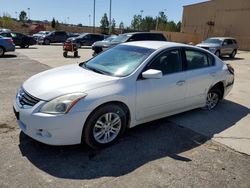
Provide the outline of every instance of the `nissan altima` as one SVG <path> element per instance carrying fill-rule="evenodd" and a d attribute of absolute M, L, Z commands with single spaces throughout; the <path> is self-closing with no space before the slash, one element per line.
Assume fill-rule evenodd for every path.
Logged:
<path fill-rule="evenodd" d="M 14 105 L 14 110 L 19 126 L 23 132 L 38 141 L 51 145 L 70 145 L 84 142 L 93 148 L 105 147 L 115 142 L 126 129 L 150 121 L 182 112 L 196 108 L 205 108 L 211 111 L 230 91 L 234 82 L 234 70 L 213 54 L 203 49 L 183 44 L 155 41 L 142 41 L 122 44 L 110 49 L 84 63 L 64 66 L 45 71 L 33 76 L 24 82 L 17 93 Z"/>

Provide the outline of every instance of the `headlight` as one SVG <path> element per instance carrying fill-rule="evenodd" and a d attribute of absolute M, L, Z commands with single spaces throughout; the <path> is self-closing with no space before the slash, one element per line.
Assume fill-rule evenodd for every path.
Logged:
<path fill-rule="evenodd" d="M 209 48 L 209 50 L 210 50 L 214 51 L 218 49 L 216 48 Z"/>
<path fill-rule="evenodd" d="M 59 97 L 52 100 L 48 102 L 41 108 L 40 112 L 54 114 L 64 114 L 68 112 L 78 101 L 88 95 L 84 93 L 72 93 L 74 94 L 69 94 L 62 96 Z"/>

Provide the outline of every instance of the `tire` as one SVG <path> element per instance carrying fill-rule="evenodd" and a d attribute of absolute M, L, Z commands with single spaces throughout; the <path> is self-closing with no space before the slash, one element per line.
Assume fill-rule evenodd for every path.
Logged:
<path fill-rule="evenodd" d="M 217 57 L 221 57 L 221 54 L 219 50 L 218 49 L 215 53 L 215 54 Z"/>
<path fill-rule="evenodd" d="M 63 55 L 66 59 L 67 55 L 67 52 L 65 51 L 64 50 Z"/>
<path fill-rule="evenodd" d="M 237 50 L 233 50 L 233 51 L 229 56 L 230 58 L 234 58 L 237 52 Z"/>
<path fill-rule="evenodd" d="M 118 138 L 124 133 L 126 126 L 126 114 L 124 110 L 120 106 L 112 104 L 108 104 L 99 108 L 92 113 L 85 124 L 82 135 L 82 140 L 89 146 L 94 149 L 97 149 L 109 146 L 110 145 L 117 141 Z M 112 124 L 113 121 L 113 126 Z"/>
<path fill-rule="evenodd" d="M 220 90 L 216 88 L 212 88 L 207 94 L 206 100 L 206 104 L 204 108 L 204 109 L 209 110 L 211 110 L 215 108 L 218 104 L 220 100 L 222 94 Z"/>
<path fill-rule="evenodd" d="M 44 42 L 45 45 L 50 45 L 50 40 L 49 39 L 45 39 Z"/>
<path fill-rule="evenodd" d="M 81 48 L 81 43 L 76 43 L 76 47 L 79 48 Z"/>
<path fill-rule="evenodd" d="M 74 57 L 78 57 L 78 51 L 77 51 L 75 52 L 74 53 Z"/>
<path fill-rule="evenodd" d="M 0 57 L 4 56 L 5 51 L 3 47 L 0 46 Z"/>
<path fill-rule="evenodd" d="M 23 45 L 20 45 L 20 48 L 25 48 L 25 45 L 21 44 Z"/>

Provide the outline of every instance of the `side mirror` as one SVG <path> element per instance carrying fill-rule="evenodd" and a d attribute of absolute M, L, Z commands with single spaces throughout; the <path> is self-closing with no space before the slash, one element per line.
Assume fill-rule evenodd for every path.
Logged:
<path fill-rule="evenodd" d="M 162 76 L 162 71 L 153 69 L 150 69 L 142 73 L 142 77 L 146 79 L 158 79 L 162 78 L 163 74 Z"/>

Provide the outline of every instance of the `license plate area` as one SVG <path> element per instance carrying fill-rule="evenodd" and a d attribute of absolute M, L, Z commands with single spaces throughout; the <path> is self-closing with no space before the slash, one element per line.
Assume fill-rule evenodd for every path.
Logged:
<path fill-rule="evenodd" d="M 17 120 L 19 120 L 19 111 L 18 113 L 14 107 L 13 106 L 13 110 Z"/>

